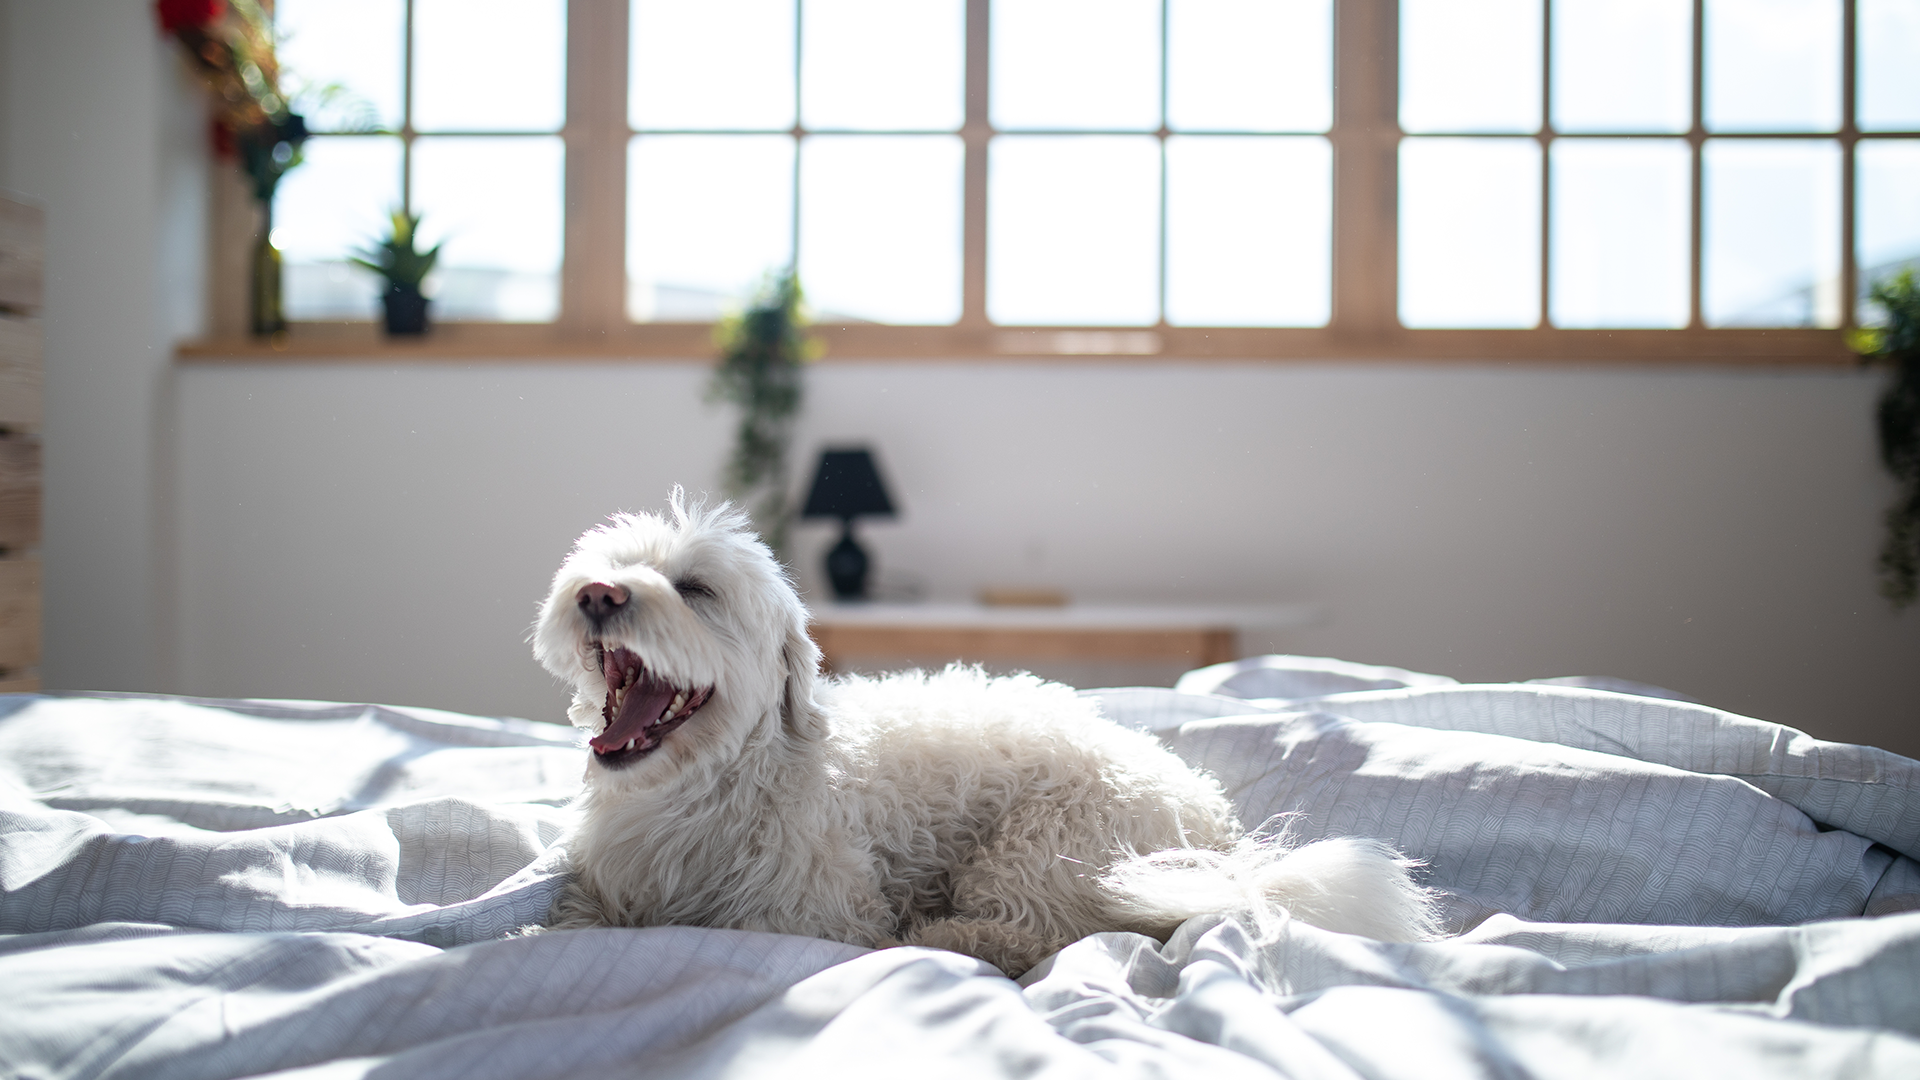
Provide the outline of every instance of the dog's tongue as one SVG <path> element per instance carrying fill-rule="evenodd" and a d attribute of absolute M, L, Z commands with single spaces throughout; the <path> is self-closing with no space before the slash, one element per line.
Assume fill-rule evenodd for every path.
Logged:
<path fill-rule="evenodd" d="M 644 738 L 646 728 L 659 718 L 677 692 L 672 685 L 643 672 L 627 691 L 616 716 L 611 717 L 607 728 L 591 740 L 590 745 L 598 752 L 605 753 L 622 748 L 630 741 Z M 610 672 L 610 682 L 616 677 Z"/>

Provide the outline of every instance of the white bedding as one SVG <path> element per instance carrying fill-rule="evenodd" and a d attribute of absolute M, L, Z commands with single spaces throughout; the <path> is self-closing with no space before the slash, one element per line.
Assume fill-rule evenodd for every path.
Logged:
<path fill-rule="evenodd" d="M 867 950 L 809 939 L 684 927 L 507 936 L 542 917 L 565 865 L 557 840 L 583 761 L 567 728 L 391 707 L 99 697 L 0 699 L 0 1074 L 37 1077 L 538 1077 L 868 1074 L 1289 1077 L 1920 1076 L 1920 785 L 1920 763 L 1680 702 L 1565 685 L 1460 686 L 1437 677 L 1299 658 L 1269 658 L 1192 673 L 1178 690 L 1097 691 L 1111 716 L 1151 730 L 1223 778 L 1250 822 L 1278 814 L 1302 838 L 1346 832 L 1387 837 L 1424 860 L 1461 937 L 1429 945 L 1386 945 L 1292 924 L 1278 941 L 1255 942 L 1229 917 L 1197 918 L 1165 945 L 1128 934 L 1099 935 L 1071 946 L 1016 985 L 976 961 L 927 949 Z"/>

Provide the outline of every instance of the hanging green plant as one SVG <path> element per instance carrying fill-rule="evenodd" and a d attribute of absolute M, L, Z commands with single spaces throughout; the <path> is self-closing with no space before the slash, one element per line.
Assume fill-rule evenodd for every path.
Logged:
<path fill-rule="evenodd" d="M 793 514 L 787 480 L 787 459 L 794 421 L 803 398 L 803 367 L 822 353 L 821 342 L 805 333 L 809 322 L 798 277 L 790 271 L 770 278 L 745 310 L 720 322 L 714 337 L 721 354 L 709 391 L 709 399 L 735 404 L 741 409 L 732 451 L 725 469 L 724 485 L 729 496 L 749 510 L 764 541 L 783 558 L 787 531 Z"/>
<path fill-rule="evenodd" d="M 1879 401 L 1876 416 L 1881 459 L 1900 487 L 1885 515 L 1886 534 L 1879 560 L 1882 593 L 1899 609 L 1920 598 L 1920 287 L 1911 268 L 1875 284 L 1868 297 L 1885 312 L 1885 324 L 1853 331 L 1849 342 L 1866 360 L 1884 362 L 1892 367 L 1891 378 Z"/>

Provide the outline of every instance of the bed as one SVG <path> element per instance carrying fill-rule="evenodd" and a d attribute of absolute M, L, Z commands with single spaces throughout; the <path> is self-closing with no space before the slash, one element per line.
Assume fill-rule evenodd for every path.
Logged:
<path fill-rule="evenodd" d="M 1437 676 L 1311 658 L 1259 657 L 1190 672 L 1177 687 L 1088 690 L 1117 721 L 1148 730 L 1222 778 L 1243 815 L 1299 836 L 1380 835 L 1422 860 L 1455 937 L 1430 944 L 1384 944 L 1292 923 L 1269 941 L 1225 915 L 1193 919 L 1165 943 L 1118 932 L 1077 941 L 1015 983 L 980 962 L 931 949 L 869 950 L 808 938 L 686 927 L 532 933 L 564 875 L 566 807 L 584 765 L 574 731 L 553 725 L 388 706 L 98 695 L 0 697 L 0 1073 L 24 1078 L 872 1076 L 1271 1077 L 1920 1077 L 1920 764 L 1876 749 L 1843 745 L 1607 679 L 1468 686 Z"/>

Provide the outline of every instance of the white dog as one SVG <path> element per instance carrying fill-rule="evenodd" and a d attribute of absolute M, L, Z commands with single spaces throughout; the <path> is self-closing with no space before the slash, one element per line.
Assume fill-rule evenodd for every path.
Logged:
<path fill-rule="evenodd" d="M 821 681 L 806 610 L 782 570 L 735 509 L 686 507 L 676 488 L 670 518 L 625 514 L 583 536 L 556 576 L 532 638 L 538 660 L 575 688 L 571 720 L 594 733 L 578 825 L 567 842 L 573 874 L 551 912 L 555 928 L 687 924 L 813 935 L 866 946 L 916 944 L 962 951 L 1018 975 L 1058 948 L 1095 931 L 1132 930 L 1164 938 L 1185 918 L 1207 911 L 1250 908 L 1269 927 L 1287 913 L 1324 927 L 1386 939 L 1419 940 L 1435 933 L 1428 895 L 1410 880 L 1408 863 L 1375 841 L 1331 840 L 1290 850 L 1274 840 L 1247 840 L 1216 780 L 1193 770 L 1151 737 L 1102 719 L 1095 702 L 1029 676 L 992 679 L 972 669 Z"/>

